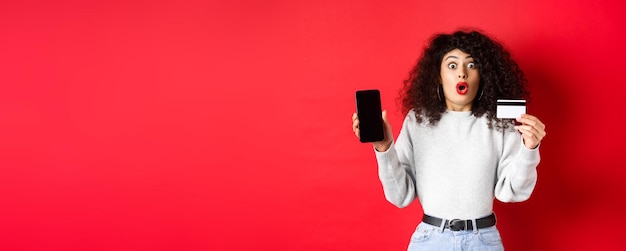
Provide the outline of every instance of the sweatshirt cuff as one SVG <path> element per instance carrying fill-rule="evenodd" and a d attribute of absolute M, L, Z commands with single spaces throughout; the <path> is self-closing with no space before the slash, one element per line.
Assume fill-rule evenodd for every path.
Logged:
<path fill-rule="evenodd" d="M 379 163 L 388 163 L 389 158 L 391 158 L 388 156 L 392 156 L 396 154 L 395 146 L 395 142 L 393 140 L 392 142 L 387 150 L 382 152 L 377 150 L 376 148 L 372 146 L 373 149 L 377 158 Z"/>
<path fill-rule="evenodd" d="M 521 143 L 520 141 L 521 147 L 519 153 L 519 159 L 522 163 L 534 165 L 538 164 L 540 160 L 539 148 L 540 148 L 541 143 L 536 147 L 532 149 L 527 148 L 523 143 L 523 139 Z"/>

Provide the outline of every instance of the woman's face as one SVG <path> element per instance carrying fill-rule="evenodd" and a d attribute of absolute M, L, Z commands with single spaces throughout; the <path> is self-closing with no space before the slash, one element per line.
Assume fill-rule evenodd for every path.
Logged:
<path fill-rule="evenodd" d="M 471 55 L 464 52 L 458 49 L 455 49 L 444 55 L 441 65 L 440 73 L 446 105 L 448 110 L 457 111 L 471 111 L 473 101 L 477 94 L 479 88 L 480 76 L 478 68 Z"/>

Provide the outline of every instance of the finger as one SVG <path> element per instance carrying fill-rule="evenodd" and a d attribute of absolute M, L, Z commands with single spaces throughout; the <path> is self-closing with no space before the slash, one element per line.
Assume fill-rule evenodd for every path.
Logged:
<path fill-rule="evenodd" d="M 539 144 L 540 140 L 536 138 L 536 136 L 531 132 L 523 128 L 519 128 L 518 130 L 521 134 L 524 140 L 524 144 L 529 148 L 533 148 L 537 145 Z"/>
<path fill-rule="evenodd" d="M 357 119 L 353 121 L 353 126 L 352 124 L 353 131 L 356 131 L 358 129 L 359 123 L 360 121 Z"/>
<path fill-rule="evenodd" d="M 532 115 L 526 114 L 522 114 L 521 117 L 516 119 L 519 122 L 525 124 L 531 125 L 539 129 L 543 130 L 545 129 L 545 125 L 536 117 Z"/>
<path fill-rule="evenodd" d="M 539 130 L 543 130 L 545 129 L 545 125 L 542 123 L 540 121 L 531 119 L 524 118 L 517 121 L 521 122 L 524 125 L 528 125 L 533 127 L 534 128 L 539 131 Z"/>
<path fill-rule="evenodd" d="M 540 131 L 536 130 L 536 128 L 529 126 L 516 126 L 515 128 L 524 136 L 525 140 L 535 140 L 538 142 L 542 140 L 545 135 L 545 132 Z"/>
<path fill-rule="evenodd" d="M 526 124 L 526 125 L 517 126 L 517 127 L 522 128 L 533 133 L 537 138 L 541 140 L 546 134 L 545 130 L 540 127 L 536 127 L 539 125 L 534 125 L 536 126 Z"/>
<path fill-rule="evenodd" d="M 390 124 L 388 119 L 387 112 L 385 109 L 383 112 L 382 110 L 382 115 L 383 121 L 385 128 L 390 128 Z"/>
<path fill-rule="evenodd" d="M 359 138 L 360 138 L 360 128 L 359 130 L 358 128 L 354 130 L 355 135 Z"/>
<path fill-rule="evenodd" d="M 352 117 L 352 121 L 354 121 L 358 119 L 358 116 L 356 112 L 354 113 L 353 113 Z"/>
<path fill-rule="evenodd" d="M 516 129 L 526 138 L 535 138 L 535 134 L 527 127 L 519 126 Z"/>
<path fill-rule="evenodd" d="M 528 131 L 530 131 L 534 130 L 533 126 L 527 125 L 519 125 L 514 127 L 517 129 L 522 129 Z"/>
<path fill-rule="evenodd" d="M 534 120 L 538 120 L 536 116 L 528 114 L 522 114 L 521 116 L 522 118 L 526 118 Z"/>
<path fill-rule="evenodd" d="M 389 123 L 387 113 L 387 111 L 385 110 L 382 111 L 382 115 L 383 123 L 385 128 L 388 127 Z"/>
<path fill-rule="evenodd" d="M 516 129 L 522 133 L 523 133 L 527 132 L 533 134 L 531 135 L 536 135 L 536 131 L 532 126 L 528 125 L 523 125 L 519 126 L 516 126 Z"/>
<path fill-rule="evenodd" d="M 523 124 L 536 124 L 536 120 L 535 120 L 531 117 L 529 115 L 523 114 L 518 118 L 516 118 L 516 122 L 517 121 Z"/>
<path fill-rule="evenodd" d="M 388 119 L 387 112 L 385 109 L 382 113 L 383 120 L 384 126 L 384 131 L 385 137 L 383 141 L 388 142 L 392 140 L 392 131 L 390 123 Z"/>

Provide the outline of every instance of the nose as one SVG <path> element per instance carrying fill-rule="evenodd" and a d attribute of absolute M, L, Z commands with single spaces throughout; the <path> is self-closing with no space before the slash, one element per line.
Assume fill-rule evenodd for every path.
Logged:
<path fill-rule="evenodd" d="M 465 70 L 462 66 L 461 68 L 458 72 L 458 77 L 461 79 L 466 79 L 467 77 L 467 75 Z"/>

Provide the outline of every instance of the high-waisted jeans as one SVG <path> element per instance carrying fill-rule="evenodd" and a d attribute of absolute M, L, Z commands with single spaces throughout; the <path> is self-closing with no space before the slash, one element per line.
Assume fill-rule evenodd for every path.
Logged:
<path fill-rule="evenodd" d="M 496 226 L 478 229 L 458 231 L 452 231 L 449 229 L 444 229 L 422 222 L 421 222 L 416 229 L 412 236 L 408 247 L 408 251 L 437 250 L 445 250 L 466 251 L 475 250 L 500 251 L 504 249 L 500 235 Z"/>

